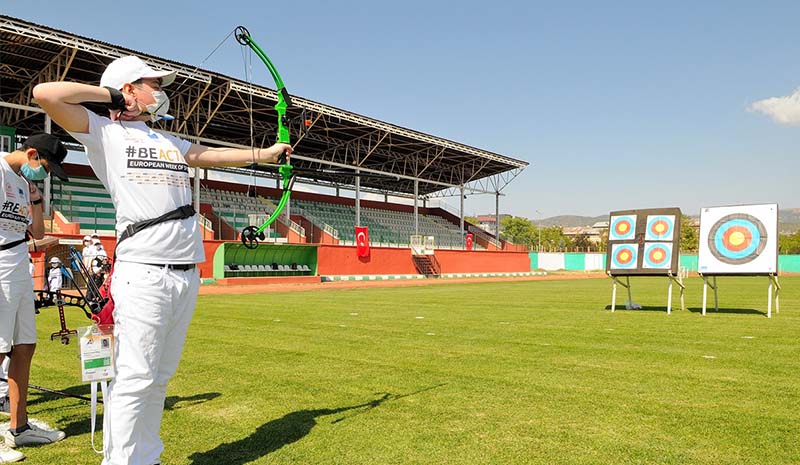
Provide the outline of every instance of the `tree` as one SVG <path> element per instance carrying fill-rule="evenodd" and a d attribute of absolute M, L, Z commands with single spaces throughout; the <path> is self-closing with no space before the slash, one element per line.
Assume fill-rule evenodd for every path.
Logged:
<path fill-rule="evenodd" d="M 680 242 L 680 250 L 683 252 L 694 252 L 698 251 L 699 243 L 699 232 L 694 226 L 694 220 L 690 217 L 686 215 L 682 215 L 681 221 Z"/>
<path fill-rule="evenodd" d="M 588 251 L 591 246 L 593 245 L 589 239 L 589 235 L 582 233 L 575 236 L 572 246 L 574 251 L 580 252 L 583 251 L 583 252 Z"/>
<path fill-rule="evenodd" d="M 531 221 L 526 218 L 509 216 L 502 219 L 501 222 L 501 238 L 513 243 L 518 244 L 531 246 L 535 245 L 535 229 Z"/>
<path fill-rule="evenodd" d="M 779 254 L 800 254 L 800 231 L 798 231 L 790 235 L 786 234 L 779 235 Z"/>

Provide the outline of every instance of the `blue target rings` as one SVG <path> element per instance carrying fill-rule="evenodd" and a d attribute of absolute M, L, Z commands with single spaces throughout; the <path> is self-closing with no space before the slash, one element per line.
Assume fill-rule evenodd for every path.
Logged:
<path fill-rule="evenodd" d="M 724 216 L 713 225 L 708 236 L 708 243 L 711 254 L 721 262 L 733 265 L 745 264 L 757 258 L 766 247 L 767 239 L 766 229 L 761 221 L 753 216 L 741 213 Z"/>
<path fill-rule="evenodd" d="M 633 269 L 637 267 L 637 262 L 638 248 L 636 245 L 628 244 L 616 244 L 612 246 L 612 268 L 621 269 Z"/>

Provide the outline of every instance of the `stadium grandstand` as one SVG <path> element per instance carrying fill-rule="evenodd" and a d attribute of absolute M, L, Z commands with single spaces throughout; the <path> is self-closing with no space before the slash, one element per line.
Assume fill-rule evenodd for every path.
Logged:
<path fill-rule="evenodd" d="M 368 227 L 371 247 L 409 248 L 413 237 L 432 237 L 435 250 L 463 251 L 469 233 L 477 250 L 521 252 L 491 233 L 464 222 L 464 200 L 467 194 L 495 195 L 498 216 L 502 190 L 528 166 L 527 162 L 423 133 L 293 95 L 288 113 L 295 152 L 291 160 L 295 167 L 316 169 L 315 173 L 298 175 L 295 189 L 286 210 L 268 233 L 267 241 L 288 246 L 311 244 L 346 247 L 355 245 L 355 226 Z M 106 64 L 119 57 L 134 54 L 160 68 L 176 70 L 178 77 L 169 90 L 171 107 L 180 118 L 155 123 L 156 128 L 195 142 L 215 146 L 248 147 L 272 142 L 276 133 L 275 90 L 210 71 L 7 16 L 0 16 L 0 43 L 2 47 L 0 102 L 0 150 L 8 151 L 31 133 L 43 131 L 58 135 L 74 152 L 84 148 L 50 120 L 32 99 L 32 87 L 41 82 L 63 80 L 97 84 Z M 195 169 L 192 173 L 195 204 L 206 241 L 236 241 L 243 227 L 262 223 L 280 198 L 279 178 L 273 166 L 257 166 L 245 168 Z M 86 164 L 67 163 L 70 182 L 49 179 L 41 186 L 45 197 L 45 212 L 52 234 L 80 235 L 95 231 L 113 242 L 115 215 L 110 196 Z M 216 263 L 215 277 L 235 275 L 230 256 Z M 459 198 L 458 211 L 438 201 L 446 197 Z"/>

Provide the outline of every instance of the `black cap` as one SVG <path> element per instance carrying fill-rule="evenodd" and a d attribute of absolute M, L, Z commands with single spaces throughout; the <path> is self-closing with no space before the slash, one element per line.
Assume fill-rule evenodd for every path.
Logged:
<path fill-rule="evenodd" d="M 48 167 L 50 172 L 64 181 L 68 181 L 68 178 L 61 164 L 62 164 L 67 155 L 67 149 L 56 136 L 45 133 L 39 133 L 31 136 L 26 139 L 21 147 L 26 148 L 32 148 L 36 149 L 39 156 L 48 161 Z"/>

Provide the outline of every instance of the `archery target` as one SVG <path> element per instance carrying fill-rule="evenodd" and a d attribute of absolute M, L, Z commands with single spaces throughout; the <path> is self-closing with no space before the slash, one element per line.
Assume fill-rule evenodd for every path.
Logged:
<path fill-rule="evenodd" d="M 701 273 L 712 274 L 764 274 L 777 272 L 777 223 L 778 209 L 776 204 L 729 207 L 704 208 L 701 212 L 700 248 L 698 268 Z"/>
<path fill-rule="evenodd" d="M 673 241 L 675 219 L 674 215 L 649 215 L 647 219 L 645 237 L 645 241 Z"/>
<path fill-rule="evenodd" d="M 725 263 L 735 265 L 748 263 L 758 257 L 763 251 L 766 246 L 767 238 L 766 229 L 763 223 L 755 217 L 745 214 L 732 214 L 727 215 L 716 222 L 712 227 L 708 238 L 710 251 L 714 257 Z"/>
<path fill-rule="evenodd" d="M 611 269 L 636 269 L 638 260 L 638 244 L 613 244 L 611 252 Z"/>
<path fill-rule="evenodd" d="M 671 269 L 672 262 L 673 244 L 670 242 L 656 242 L 652 243 L 646 243 L 644 247 L 642 265 L 643 268 L 652 269 L 663 269 L 667 270 Z"/>
<path fill-rule="evenodd" d="M 623 216 L 612 216 L 610 219 L 609 228 L 609 241 L 630 240 L 634 238 L 636 230 L 636 215 L 625 215 Z"/>

